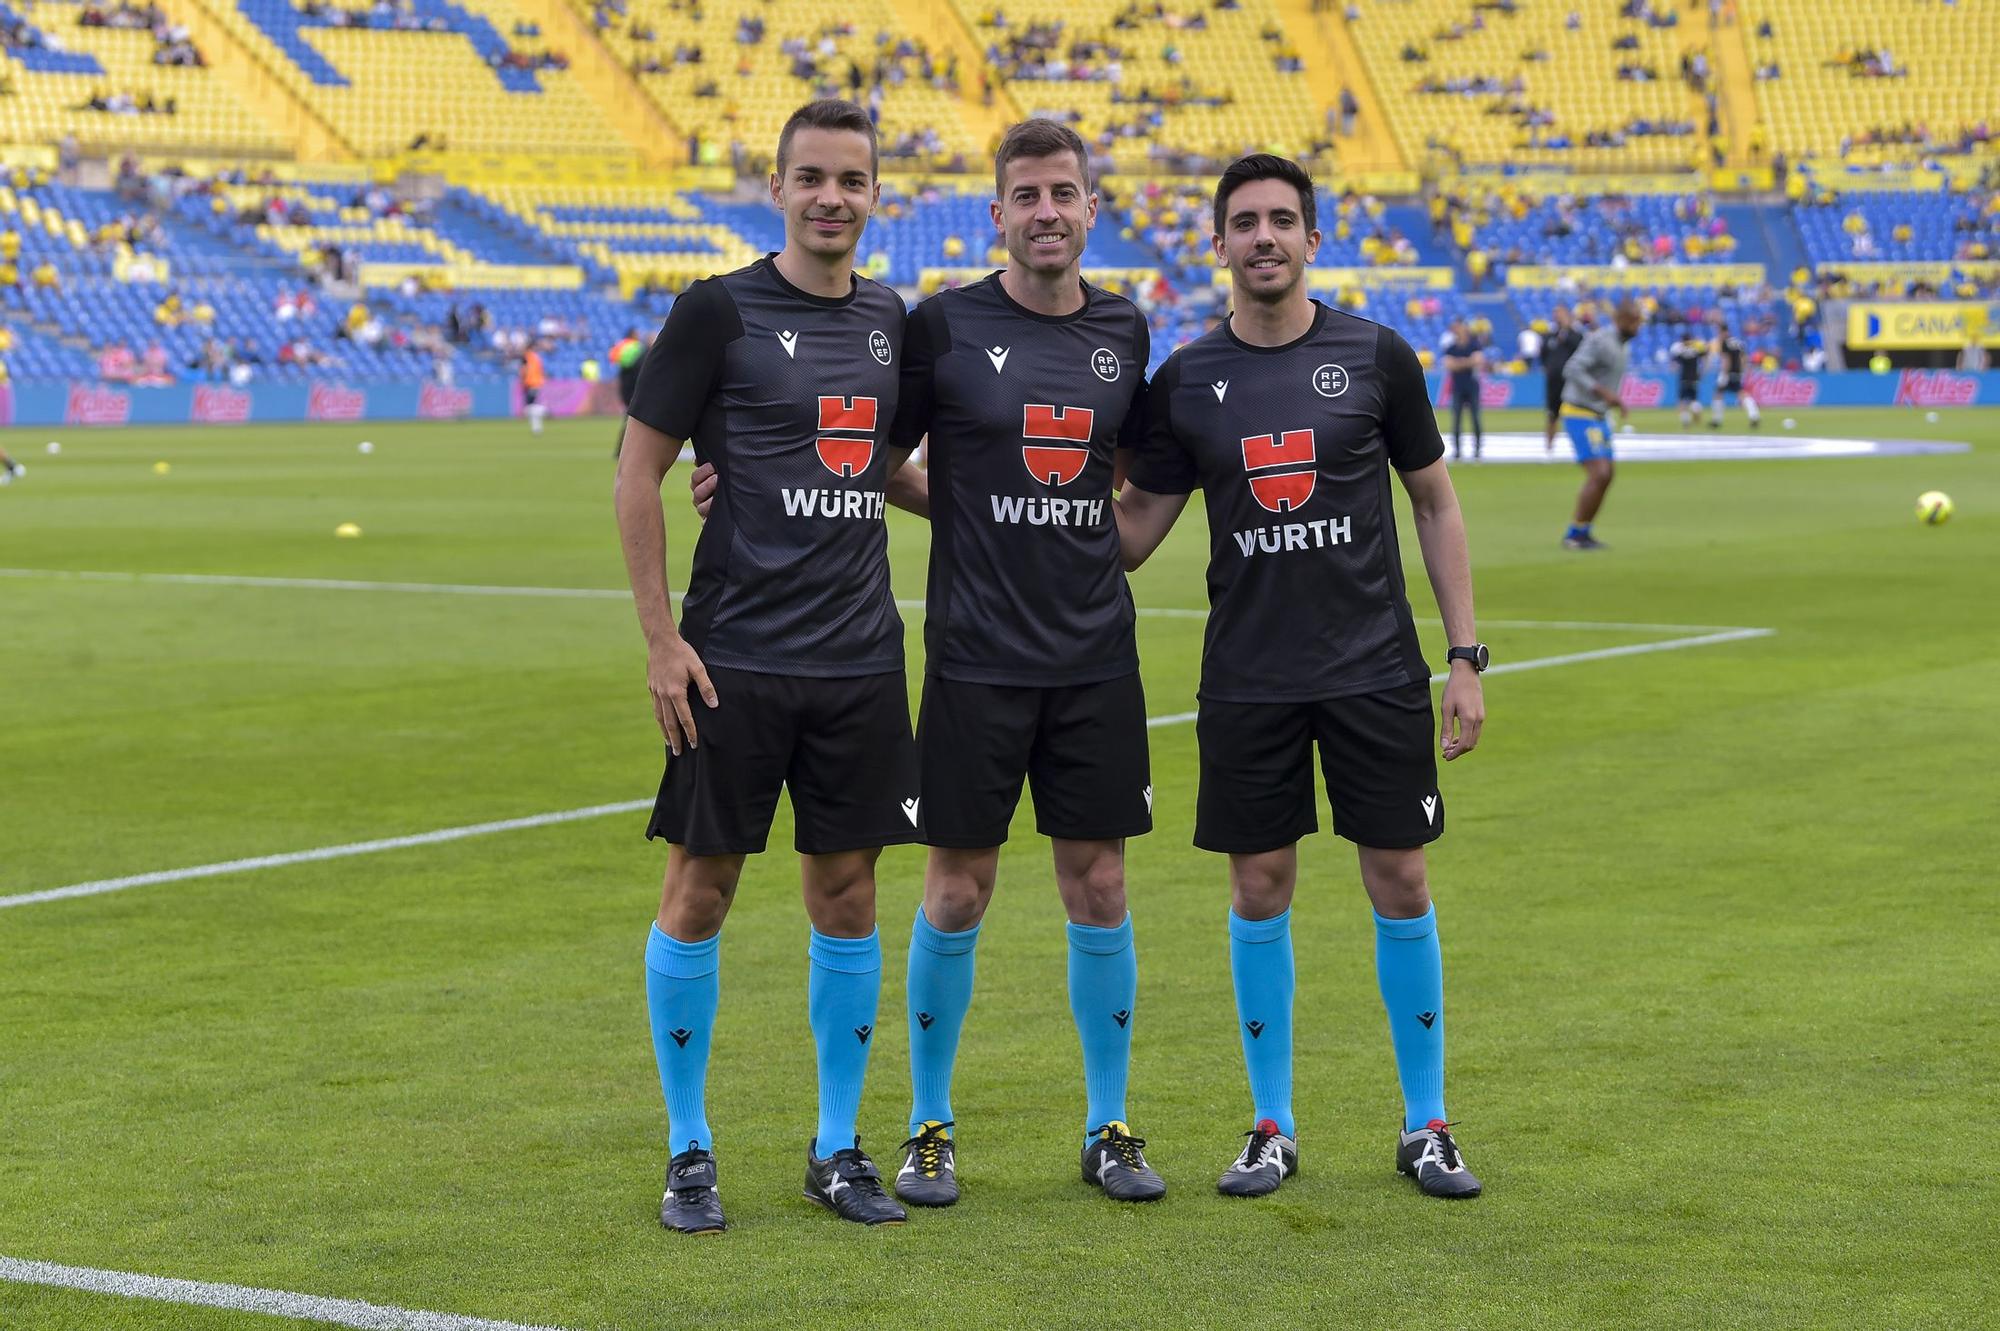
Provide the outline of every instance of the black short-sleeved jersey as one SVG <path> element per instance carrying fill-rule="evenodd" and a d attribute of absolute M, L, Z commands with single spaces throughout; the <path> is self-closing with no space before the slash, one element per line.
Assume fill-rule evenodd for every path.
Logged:
<path fill-rule="evenodd" d="M 906 308 L 890 289 L 860 276 L 846 298 L 816 297 L 787 283 L 770 256 L 748 267 L 696 283 L 677 299 L 645 360 L 629 410 L 633 417 L 675 439 L 691 440 L 698 459 L 714 465 L 719 483 L 710 515 L 698 538 L 680 631 L 708 663 L 778 675 L 846 677 L 900 670 L 903 663 L 903 629 L 891 589 L 884 518 L 889 428 L 897 407 Z"/>
<path fill-rule="evenodd" d="M 1132 600 L 1122 568 L 1111 502 L 1115 447 L 1137 445 L 1142 427 L 1149 334 L 1145 319 L 1129 300 L 1085 286 L 1085 305 L 1071 316 L 1042 316 L 1015 303 L 996 275 L 924 301 L 911 316 L 893 444 L 907 449 L 928 433 L 932 537 L 926 628 L 927 672 L 946 679 L 988 685 L 1059 687 L 1093 684 L 1130 674 L 1138 668 Z"/>
<path fill-rule="evenodd" d="M 1541 351 L 1541 363 L 1547 378 L 1560 382 L 1565 365 L 1583 340 L 1583 331 L 1573 324 L 1555 330 L 1545 338 Z"/>
<path fill-rule="evenodd" d="M 1682 383 L 1693 383 L 1700 378 L 1703 362 L 1706 358 L 1707 346 L 1693 338 L 1684 338 L 1673 345 L 1670 353 Z"/>
<path fill-rule="evenodd" d="M 1743 377 L 1746 352 L 1745 345 L 1739 337 L 1733 333 L 1726 332 L 1717 337 L 1715 347 L 1722 359 L 1725 378 L 1739 380 Z"/>
<path fill-rule="evenodd" d="M 1176 350 L 1154 378 L 1148 398 L 1149 428 L 1130 480 L 1153 493 L 1204 492 L 1211 537 L 1208 585 L 1211 607 L 1204 647 L 1200 697 L 1221 702 L 1298 702 L 1371 692 L 1428 679 L 1405 591 L 1394 518 L 1389 467 L 1411 471 L 1436 463 L 1444 453 L 1421 367 L 1408 343 L 1389 328 L 1315 303 L 1315 319 L 1308 333 L 1285 346 L 1265 348 L 1242 343 L 1226 325 Z"/>

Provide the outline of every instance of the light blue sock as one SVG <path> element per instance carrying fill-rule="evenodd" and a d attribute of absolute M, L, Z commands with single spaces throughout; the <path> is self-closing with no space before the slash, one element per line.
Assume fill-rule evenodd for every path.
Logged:
<path fill-rule="evenodd" d="M 1444 1120 L 1444 1015 L 1442 1009 L 1442 970 L 1434 907 L 1417 919 L 1388 919 L 1376 913 L 1378 982 L 1388 1018 L 1405 1107 L 1405 1131 L 1412 1131 L 1435 1119 Z"/>
<path fill-rule="evenodd" d="M 1242 1045 L 1253 1102 L 1254 1121 L 1272 1120 L 1288 1138 L 1296 1135 L 1292 1097 L 1293 1071 L 1292 1019 L 1295 988 L 1295 968 L 1288 910 L 1267 920 L 1246 921 L 1232 910 L 1229 915 L 1230 955 Z"/>
<path fill-rule="evenodd" d="M 819 1116 L 814 1149 L 821 1159 L 856 1145 L 858 1113 L 878 1007 L 881 964 L 879 934 L 875 931 L 860 939 L 828 937 L 814 929 L 810 935 L 809 1016 L 816 1043 L 819 1090 Z"/>
<path fill-rule="evenodd" d="M 910 1132 L 914 1137 L 924 1121 L 952 1122 L 950 1096 L 952 1077 L 962 1027 L 973 993 L 978 925 L 961 932 L 944 932 L 931 925 L 920 906 L 914 918 L 906 984 L 908 1006 L 912 1096 Z"/>
<path fill-rule="evenodd" d="M 1067 924 L 1069 996 L 1081 1042 L 1087 1095 L 1086 1138 L 1110 1121 L 1126 1121 L 1126 1097 L 1138 970 L 1129 913 L 1119 926 L 1110 929 L 1074 923 Z"/>
<path fill-rule="evenodd" d="M 646 949 L 647 995 L 652 1038 L 669 1119 L 669 1142 L 675 1155 L 693 1147 L 712 1150 L 712 1135 L 705 1113 L 705 1084 L 713 1028 L 719 1000 L 719 935 L 694 943 L 677 941 L 653 924 Z"/>

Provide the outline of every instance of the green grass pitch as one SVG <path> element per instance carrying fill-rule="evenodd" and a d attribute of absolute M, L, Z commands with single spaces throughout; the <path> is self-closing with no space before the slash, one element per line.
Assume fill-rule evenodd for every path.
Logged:
<path fill-rule="evenodd" d="M 643 1008 L 642 951 L 663 857 L 634 814 L 0 910 L 0 1255 L 293 1291 L 592 1331 L 697 1326 L 1989 1327 L 1996 1186 L 1982 1134 L 2000 1107 L 2000 914 L 1994 896 L 2000 413 L 1809 412 L 1802 431 L 1973 441 L 1967 455 L 1626 466 L 1599 525 L 1604 555 L 1559 550 L 1574 467 L 1459 467 L 1485 635 L 1504 664 L 1687 636 L 1602 622 L 1774 628 L 1774 636 L 1493 675 L 1485 742 L 1442 775 L 1451 830 L 1431 856 L 1450 1001 L 1449 1101 L 1485 1198 L 1431 1203 L 1391 1171 L 1399 1105 L 1352 849 L 1325 833 L 1306 842 L 1296 920 L 1302 1174 L 1269 1202 L 1233 1203 L 1213 1191 L 1250 1113 L 1229 995 L 1223 861 L 1192 849 L 1193 726 L 1152 732 L 1159 829 L 1129 847 L 1140 963 L 1132 1116 L 1172 1194 L 1145 1210 L 1109 1205 L 1078 1181 L 1082 1078 L 1065 996 L 1060 908 L 1024 803 L 986 928 L 956 1089 L 966 1201 L 889 1233 L 843 1227 L 798 1195 L 813 1090 L 801 911 L 787 813 L 746 876 L 726 939 L 710 1098 L 733 1233 L 678 1241 L 656 1226 L 665 1127 Z M 651 796 L 661 758 L 628 601 L 45 577 L 0 575 L 0 894 Z M 609 422 L 558 423 L 538 439 L 516 423 L 78 432 L 5 438 L 30 475 L 0 494 L 0 568 L 617 589 L 624 585 L 610 507 Z M 922 853 L 901 848 L 882 859 L 883 1009 L 861 1126 L 879 1161 L 894 1156 L 908 1099 L 901 978 Z M 0 1282 L 0 1327 L 257 1331 L 271 1318 Z M 1139 629 L 1152 713 L 1191 709 L 1201 622 L 1149 616 Z M 1142 607 L 1201 607 L 1205 525 L 1195 511 L 1133 586 Z M 899 594 L 921 597 L 926 531 L 898 514 L 891 533 Z M 1940 487 L 1958 504 L 1949 526 L 1920 527 L 1913 500 Z M 690 548 L 680 471 L 670 478 L 673 560 Z M 1405 527 L 1418 615 L 1433 610 Z"/>

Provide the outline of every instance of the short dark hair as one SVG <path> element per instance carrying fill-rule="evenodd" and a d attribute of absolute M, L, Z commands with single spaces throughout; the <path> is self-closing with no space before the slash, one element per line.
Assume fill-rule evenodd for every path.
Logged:
<path fill-rule="evenodd" d="M 808 102 L 793 112 L 784 124 L 778 141 L 776 163 L 777 174 L 783 175 L 794 135 L 801 127 L 861 133 L 867 137 L 871 153 L 870 177 L 879 175 L 879 143 L 875 125 L 865 109 L 850 100 L 828 98 Z"/>
<path fill-rule="evenodd" d="M 1010 127 L 1002 139 L 995 156 L 996 195 L 1005 193 L 1004 176 L 1007 165 L 1018 158 L 1043 158 L 1067 152 L 1075 154 L 1086 194 L 1091 188 L 1090 164 L 1087 147 L 1074 129 L 1051 119 L 1038 117 L 1026 120 Z"/>
<path fill-rule="evenodd" d="M 1214 232 L 1219 235 L 1224 231 L 1229 199 L 1240 186 L 1260 180 L 1280 180 L 1295 187 L 1299 196 L 1302 221 L 1308 232 L 1316 228 L 1316 199 L 1313 181 L 1305 169 L 1294 160 L 1270 153 L 1252 153 L 1239 158 L 1227 167 L 1218 181 L 1214 202 Z"/>

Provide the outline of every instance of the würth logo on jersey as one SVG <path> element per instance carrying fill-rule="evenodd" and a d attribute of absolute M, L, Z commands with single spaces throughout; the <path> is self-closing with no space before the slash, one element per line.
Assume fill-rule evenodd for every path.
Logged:
<path fill-rule="evenodd" d="M 1039 481 L 1051 486 L 1062 486 L 1074 481 L 1081 475 L 1089 459 L 1089 446 L 1095 413 L 1089 408 L 1029 404 L 1024 407 L 1023 458 L 1028 471 Z"/>
<path fill-rule="evenodd" d="M 819 436 L 816 443 L 819 458 L 829 471 L 844 477 L 854 477 L 865 473 L 872 459 L 878 414 L 878 400 L 873 397 L 820 396 L 819 400 Z"/>
<path fill-rule="evenodd" d="M 1264 509 L 1274 513 L 1285 513 L 1297 510 L 1312 496 L 1316 485 L 1317 473 L 1314 433 L 1311 429 L 1286 430 L 1279 435 L 1263 434 L 1242 438 L 1241 444 L 1248 482 L 1253 496 Z"/>

